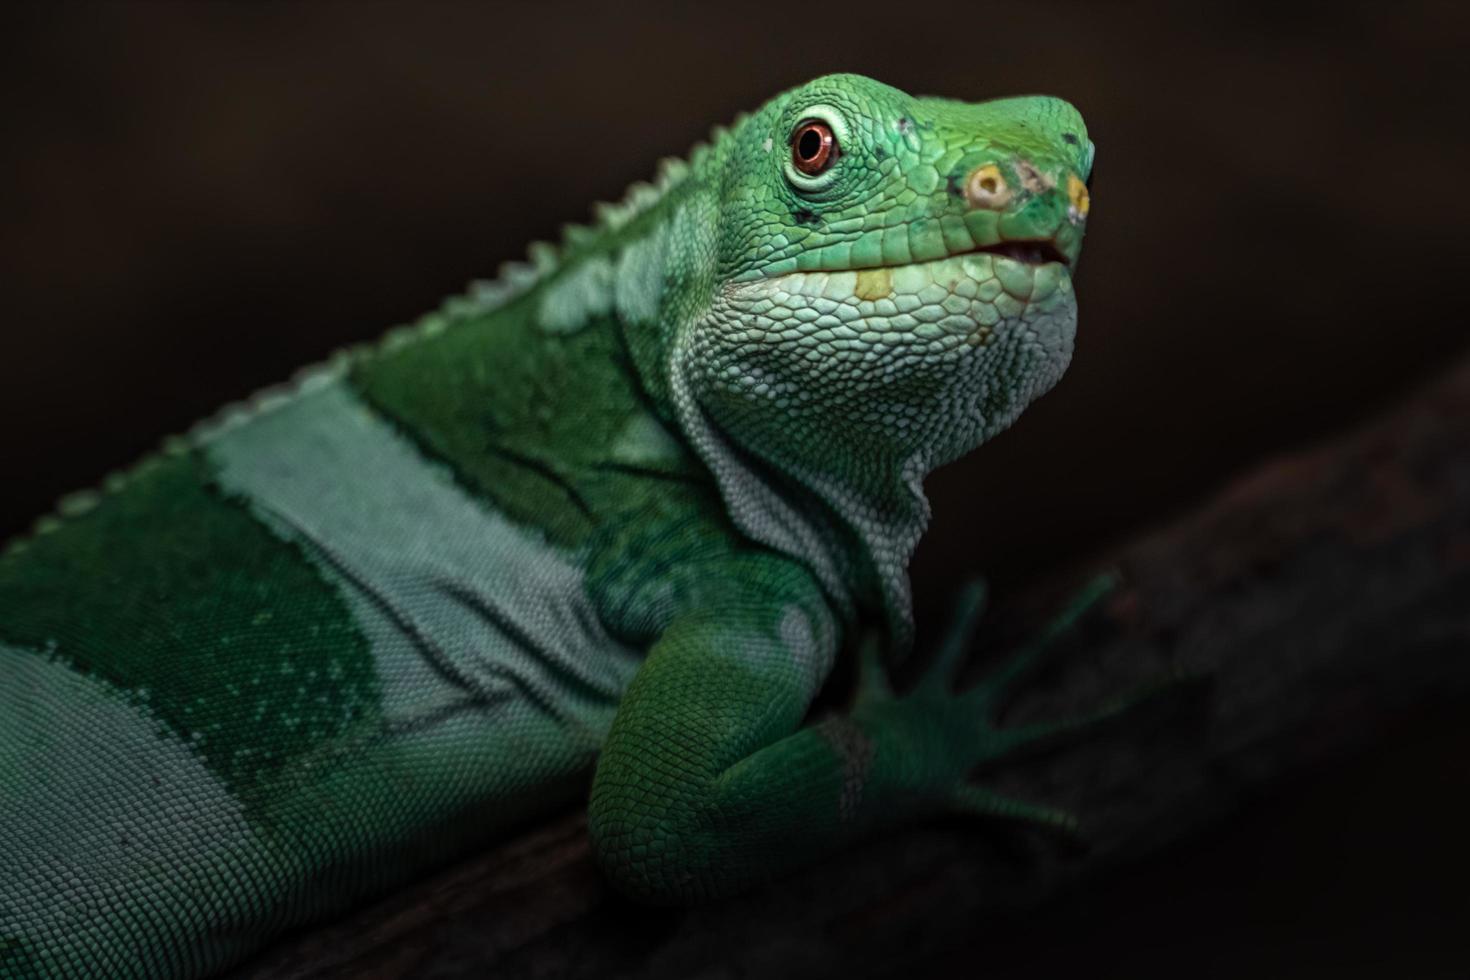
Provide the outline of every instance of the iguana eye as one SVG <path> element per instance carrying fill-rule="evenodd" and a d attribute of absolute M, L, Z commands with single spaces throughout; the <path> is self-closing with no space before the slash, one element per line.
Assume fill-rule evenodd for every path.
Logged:
<path fill-rule="evenodd" d="M 838 145 L 831 127 L 822 121 L 809 119 L 799 124 L 793 132 L 790 140 L 793 166 L 802 174 L 814 176 L 827 170 L 838 157 Z"/>

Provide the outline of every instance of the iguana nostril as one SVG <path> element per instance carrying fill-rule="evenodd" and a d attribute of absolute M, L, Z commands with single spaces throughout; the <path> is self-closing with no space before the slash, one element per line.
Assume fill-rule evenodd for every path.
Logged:
<path fill-rule="evenodd" d="M 965 186 L 966 198 L 971 207 L 993 210 L 1003 209 L 1011 199 L 1011 192 L 999 168 L 994 164 L 986 164 L 971 172 Z"/>

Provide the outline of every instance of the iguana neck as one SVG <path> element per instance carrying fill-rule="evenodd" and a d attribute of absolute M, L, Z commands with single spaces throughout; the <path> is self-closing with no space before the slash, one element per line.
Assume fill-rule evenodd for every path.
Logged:
<path fill-rule="evenodd" d="M 705 381 L 712 366 L 701 345 L 723 310 L 721 298 L 728 290 L 715 261 L 719 221 L 717 168 L 710 166 L 670 199 L 644 237 L 622 244 L 615 289 L 640 301 L 616 303 L 620 325 L 640 383 L 657 412 L 681 435 L 715 478 L 731 519 L 749 537 L 808 566 L 846 619 L 875 615 L 887 625 L 895 651 L 906 651 L 913 635 L 907 563 L 930 515 L 920 484 L 927 468 L 921 455 L 874 443 L 859 443 L 856 431 L 835 439 L 827 420 L 791 415 L 788 424 L 806 428 L 812 434 L 806 445 L 823 445 L 823 455 L 782 451 L 791 443 L 757 427 L 729 425 L 727 406 L 718 403 Z M 654 282 L 659 283 L 657 304 L 645 290 Z"/>
<path fill-rule="evenodd" d="M 887 629 L 891 654 L 901 656 L 908 652 L 914 628 L 907 566 L 931 512 L 921 487 L 926 468 L 919 457 L 901 458 L 834 440 L 828 443 L 832 456 L 863 462 L 859 467 L 832 466 L 829 459 L 806 459 L 779 453 L 779 443 L 736 433 L 719 422 L 719 413 L 700 398 L 698 377 L 704 368 L 694 351 L 684 349 L 670 357 L 670 373 L 679 428 L 717 480 L 731 518 L 750 537 L 809 566 L 847 621 L 876 616 Z"/>

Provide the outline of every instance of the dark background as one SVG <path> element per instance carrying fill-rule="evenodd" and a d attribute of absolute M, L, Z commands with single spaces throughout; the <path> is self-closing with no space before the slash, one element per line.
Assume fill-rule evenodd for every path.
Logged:
<path fill-rule="evenodd" d="M 914 564 L 920 617 L 932 622 L 959 576 L 983 569 L 1004 592 L 1182 510 L 1255 461 L 1324 437 L 1385 407 L 1469 347 L 1464 311 L 1470 190 L 1465 70 L 1470 23 L 1465 4 L 1222 4 L 1209 10 L 1093 4 L 795 1 L 782 4 L 519 6 L 353 3 L 40 5 L 8 10 L 0 21 L 0 215 L 0 539 L 21 531 L 62 493 L 93 484 L 215 408 L 429 308 L 607 198 L 778 89 L 831 70 L 861 71 L 911 91 L 971 99 L 1038 91 L 1066 96 L 1082 109 L 1099 150 L 1088 242 L 1079 274 L 1082 317 L 1077 360 L 1067 378 L 1008 434 L 930 481 L 936 521 Z M 1464 976 L 1470 973 L 1469 729 L 1462 709 L 1402 718 L 1370 752 L 1257 801 L 1209 837 L 1013 924 L 1009 941 L 964 963 L 1005 978 L 1086 970 L 1100 976 Z"/>

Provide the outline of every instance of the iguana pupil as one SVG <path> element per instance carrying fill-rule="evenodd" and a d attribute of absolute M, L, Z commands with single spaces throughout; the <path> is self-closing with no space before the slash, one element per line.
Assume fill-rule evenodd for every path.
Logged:
<path fill-rule="evenodd" d="M 826 124 L 814 120 L 803 124 L 797 129 L 793 143 L 793 162 L 799 171 L 808 175 L 815 175 L 826 169 L 835 158 L 835 136 Z"/>

